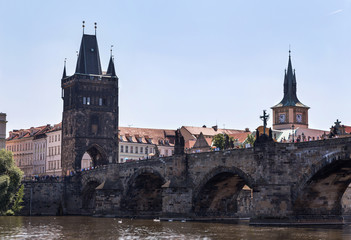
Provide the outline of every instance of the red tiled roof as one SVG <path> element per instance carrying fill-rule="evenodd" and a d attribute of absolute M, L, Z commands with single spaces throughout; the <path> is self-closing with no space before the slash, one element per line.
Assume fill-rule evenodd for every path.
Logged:
<path fill-rule="evenodd" d="M 347 133 L 351 133 L 351 126 L 348 126 L 344 125 L 345 132 Z"/>
<path fill-rule="evenodd" d="M 183 126 L 190 134 L 195 135 L 200 135 L 201 131 L 205 136 L 214 136 L 218 134 L 223 133 L 228 134 L 228 135 L 237 133 L 244 132 L 244 130 L 228 129 L 222 129 L 218 128 L 216 132 L 213 128 L 201 127 L 187 126 Z"/>
<path fill-rule="evenodd" d="M 165 136 L 168 135 L 168 137 L 171 132 L 175 132 L 175 130 L 163 129 L 156 129 L 144 128 L 124 127 L 119 127 L 119 134 L 122 138 L 123 141 L 127 141 L 129 140 L 125 137 L 127 136 L 131 136 L 133 142 L 138 142 L 138 141 L 137 137 L 141 138 L 142 143 L 149 143 L 148 138 L 152 144 L 163 145 L 169 145 L 165 143 L 165 140 L 170 140 Z M 170 147 L 172 145 L 173 147 L 173 144 L 169 143 Z M 161 144 L 161 139 L 163 143 L 164 144 Z"/>
<path fill-rule="evenodd" d="M 252 132 L 241 132 L 239 133 L 229 134 L 230 137 L 233 137 L 234 141 L 235 140 L 237 139 L 239 143 L 243 143 L 251 133 Z"/>

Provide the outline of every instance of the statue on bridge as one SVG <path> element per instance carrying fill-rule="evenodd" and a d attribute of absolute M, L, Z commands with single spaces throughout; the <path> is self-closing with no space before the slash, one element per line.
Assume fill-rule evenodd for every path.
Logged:
<path fill-rule="evenodd" d="M 254 144 L 255 146 L 258 144 L 266 142 L 272 142 L 273 140 L 272 135 L 272 131 L 270 127 L 268 135 L 266 134 L 267 122 L 269 118 L 269 114 L 266 114 L 266 110 L 263 110 L 263 116 L 260 116 L 260 119 L 262 119 L 263 123 L 263 133 L 260 133 L 259 128 L 262 128 L 262 127 L 257 128 L 256 131 L 256 140 Z"/>
<path fill-rule="evenodd" d="M 180 155 L 184 154 L 184 149 L 185 143 L 184 138 L 181 133 L 180 129 L 177 129 L 175 132 L 175 139 L 174 154 L 176 155 Z"/>
<path fill-rule="evenodd" d="M 340 122 L 337 118 L 336 122 L 334 122 L 335 125 L 330 128 L 330 132 L 328 137 L 331 138 L 346 134 L 345 130 L 345 126 L 344 125 L 340 125 L 341 121 Z"/>

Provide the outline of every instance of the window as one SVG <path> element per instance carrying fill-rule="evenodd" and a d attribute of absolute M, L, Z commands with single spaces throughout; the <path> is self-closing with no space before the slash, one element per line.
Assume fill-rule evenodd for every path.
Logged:
<path fill-rule="evenodd" d="M 55 143 L 57 140 L 57 135 L 55 135 Z"/>
<path fill-rule="evenodd" d="M 103 104 L 102 98 L 99 98 L 99 106 L 102 106 Z"/>
<path fill-rule="evenodd" d="M 60 141 L 60 133 L 58 136 L 58 141 Z"/>
<path fill-rule="evenodd" d="M 135 153 L 138 153 L 138 147 L 136 145 L 135 149 Z"/>
<path fill-rule="evenodd" d="M 120 136 L 119 140 L 120 138 L 120 142 L 123 142 L 123 136 Z"/>
<path fill-rule="evenodd" d="M 127 145 L 125 151 L 126 149 L 126 153 L 128 153 L 128 147 Z"/>
<path fill-rule="evenodd" d="M 89 105 L 91 104 L 90 97 L 87 97 L 87 101 L 86 104 Z"/>
<path fill-rule="evenodd" d="M 124 152 L 124 147 L 125 146 L 121 145 L 120 150 L 122 152 Z"/>
<path fill-rule="evenodd" d="M 133 153 L 134 147 L 133 149 L 133 145 L 132 147 L 131 145 L 130 152 Z"/>
<path fill-rule="evenodd" d="M 83 103 L 85 106 L 87 102 L 86 101 L 86 97 L 83 97 Z"/>
<path fill-rule="evenodd" d="M 140 153 L 143 153 L 143 147 L 140 147 Z"/>
<path fill-rule="evenodd" d="M 145 154 L 148 154 L 148 147 L 145 147 Z"/>

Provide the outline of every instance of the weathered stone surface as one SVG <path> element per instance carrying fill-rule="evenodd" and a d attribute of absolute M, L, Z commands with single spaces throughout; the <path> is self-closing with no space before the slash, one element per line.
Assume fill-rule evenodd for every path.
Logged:
<path fill-rule="evenodd" d="M 351 180 L 351 138 L 341 138 L 321 141 L 288 144 L 274 143 L 262 144 L 252 149 L 240 149 L 175 156 L 120 164 L 112 164 L 88 171 L 82 172 L 72 177 L 68 178 L 62 188 L 63 210 L 64 214 L 90 214 L 98 216 L 172 217 L 196 218 L 201 217 L 208 218 L 251 217 L 251 223 L 257 223 L 282 222 L 287 223 L 300 222 L 310 222 L 335 223 L 340 222 L 342 211 L 341 199 Z M 242 190 L 244 185 L 248 186 L 253 190 Z"/>

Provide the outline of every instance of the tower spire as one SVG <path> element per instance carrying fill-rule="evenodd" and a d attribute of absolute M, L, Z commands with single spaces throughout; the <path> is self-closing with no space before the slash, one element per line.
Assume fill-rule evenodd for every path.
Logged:
<path fill-rule="evenodd" d="M 66 78 L 67 74 L 66 76 L 66 62 L 67 58 L 65 58 L 64 63 L 64 67 L 62 79 L 65 78 Z"/>
<path fill-rule="evenodd" d="M 95 35 L 96 37 L 97 27 L 97 23 L 95 21 L 94 26 L 95 31 Z"/>
<path fill-rule="evenodd" d="M 110 59 L 106 75 L 115 76 L 116 76 L 115 68 L 114 65 L 114 61 L 112 51 L 113 45 L 111 45 L 110 54 Z"/>
<path fill-rule="evenodd" d="M 83 19 L 82 24 L 83 34 L 84 36 L 85 25 L 85 21 Z"/>
<path fill-rule="evenodd" d="M 296 106 L 297 104 L 302 105 L 304 105 L 298 100 L 297 95 L 297 86 L 295 68 L 294 70 L 292 66 L 291 53 L 290 44 L 289 47 L 289 51 L 288 66 L 286 70 L 285 69 L 284 80 L 284 96 L 282 101 L 277 105 L 288 106 Z"/>

